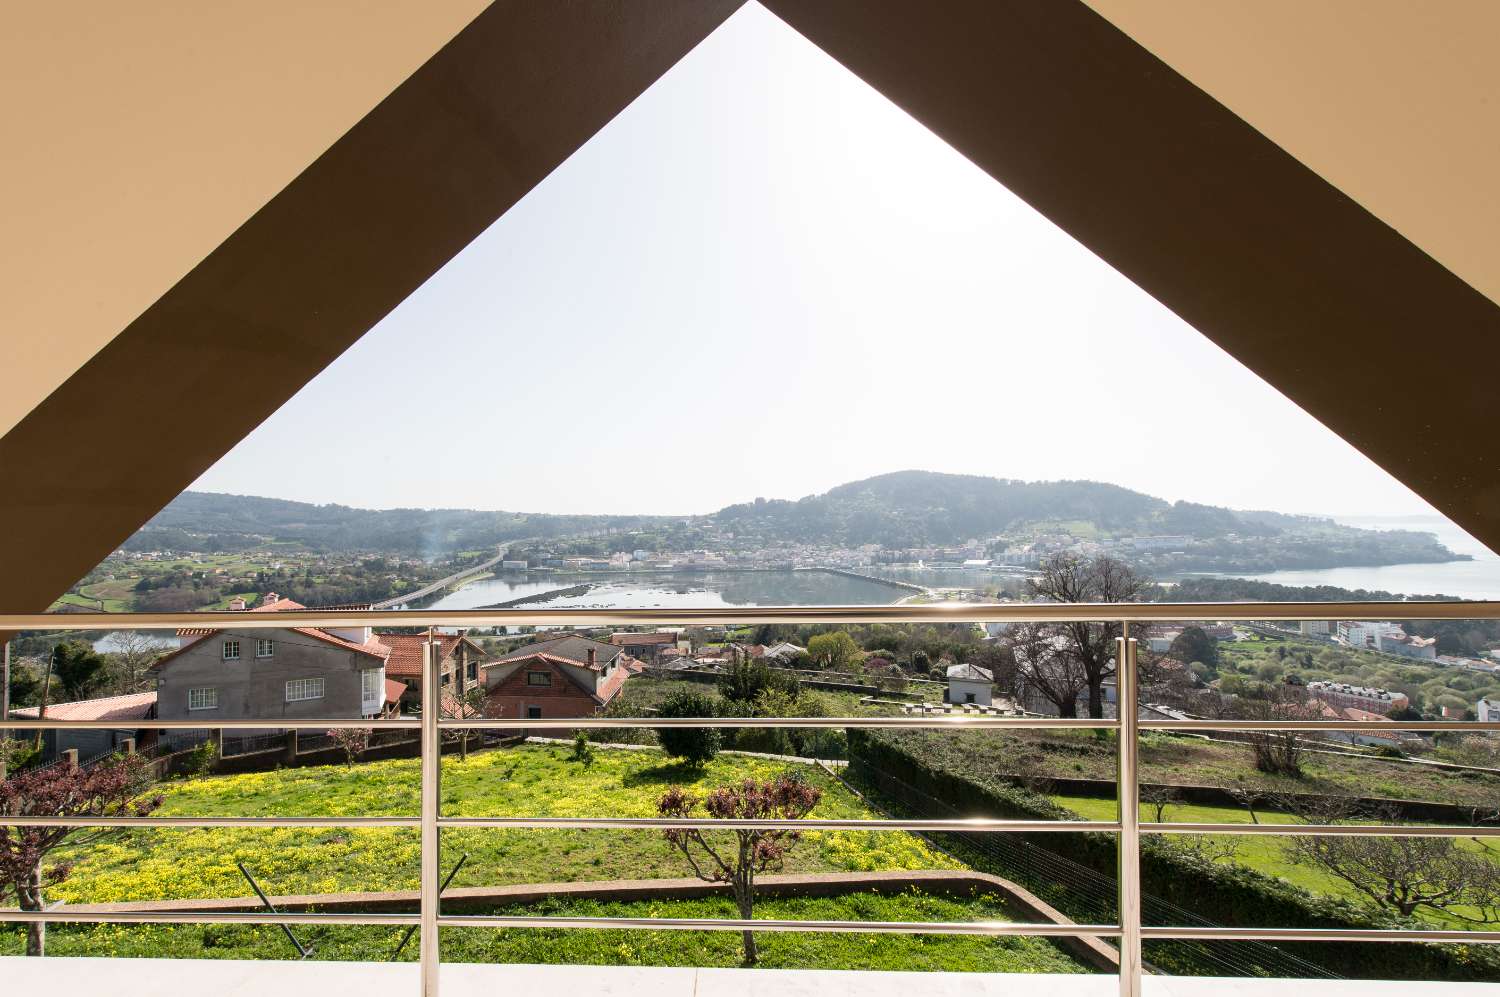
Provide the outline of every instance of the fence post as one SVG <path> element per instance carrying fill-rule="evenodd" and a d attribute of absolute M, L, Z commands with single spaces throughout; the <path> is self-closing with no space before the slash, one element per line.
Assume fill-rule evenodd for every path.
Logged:
<path fill-rule="evenodd" d="M 423 648 L 421 692 L 421 763 L 420 810 L 421 820 L 420 893 L 420 937 L 421 997 L 438 997 L 440 960 L 438 919 L 440 896 L 440 842 L 437 821 L 439 815 L 441 747 L 439 721 L 441 689 L 441 657 L 433 630 L 429 629 Z"/>
<path fill-rule="evenodd" d="M 129 756 L 136 754 L 136 742 L 134 738 L 125 738 L 120 742 L 119 749 L 122 754 Z"/>
<path fill-rule="evenodd" d="M 284 748 L 284 762 L 288 765 L 296 765 L 298 750 L 298 729 L 289 729 L 284 732 L 285 743 Z"/>
<path fill-rule="evenodd" d="M 1141 997 L 1142 952 L 1141 947 L 1142 902 L 1140 876 L 1139 788 L 1138 769 L 1138 704 L 1136 654 L 1138 641 L 1129 636 L 1129 622 L 1123 622 L 1116 655 L 1117 700 L 1118 806 L 1121 828 L 1118 838 L 1118 913 L 1120 929 L 1119 988 L 1120 997 Z"/>
<path fill-rule="evenodd" d="M 75 771 L 79 768 L 79 760 L 78 751 L 75 747 L 59 752 L 59 757 L 67 769 Z"/>

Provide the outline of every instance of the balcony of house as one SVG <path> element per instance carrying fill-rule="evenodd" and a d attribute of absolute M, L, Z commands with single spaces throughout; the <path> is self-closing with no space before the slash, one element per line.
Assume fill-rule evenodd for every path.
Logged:
<path fill-rule="evenodd" d="M 1315 983 L 1332 995 L 1388 989 L 1461 995 L 1500 982 L 1497 778 L 1481 765 L 1413 757 L 1423 736 L 1500 736 L 1500 722 L 1360 716 L 1288 687 L 1285 699 L 1201 716 L 1188 709 L 1194 672 L 1168 655 L 1142 659 L 1148 628 L 1203 621 L 1230 640 L 1255 644 L 1297 619 L 1500 619 L 1500 603 L 982 604 L 677 610 L 290 611 L 272 628 L 241 613 L 89 615 L 83 629 L 222 628 L 212 652 L 222 662 L 237 630 L 255 630 L 268 658 L 279 633 L 361 628 L 360 643 L 334 649 L 357 675 L 387 628 L 427 628 L 416 643 L 416 712 L 364 710 L 354 680 L 346 715 L 227 712 L 215 719 L 124 716 L 118 704 L 0 718 L 8 735 L 129 733 L 111 755 L 34 761 L 6 780 L 5 845 L 63 830 L 112 835 L 108 875 L 88 875 L 88 845 L 31 852 L 37 879 L 12 885 L 19 904 L 0 911 L 10 937 L 45 957 L 4 956 L 4 973 L 25 992 L 173 979 L 194 991 L 459 994 L 525 986 L 582 987 L 601 992 L 750 990 L 757 994 L 911 989 L 991 993 L 1023 987 L 1045 994 L 1272 994 Z M 1009 638 L 1013 675 L 1002 683 L 979 665 L 947 673 L 952 682 L 984 685 L 983 704 L 927 688 L 839 692 L 840 714 L 814 716 L 784 689 L 781 712 L 717 705 L 691 712 L 597 696 L 651 681 L 624 659 L 604 663 L 589 631 L 621 626 L 738 627 L 790 623 L 954 626 L 1087 623 L 1109 652 L 1098 682 L 1057 697 L 1059 635 L 1043 630 Z M 445 628 L 565 627 L 568 638 L 533 635 L 546 649 L 497 652 L 505 678 L 543 689 L 574 681 L 596 693 L 591 712 L 492 716 L 461 701 L 462 676 L 487 672 Z M 220 757 L 222 781 L 133 753 L 143 734 L 271 730 L 286 748 Z M 1241 776 L 1205 786 L 1172 779 L 1174 764 L 1280 763 L 1275 791 Z M 789 682 L 774 666 L 741 662 L 709 677 L 723 698 L 743 682 Z M 1360 862 L 1389 877 L 1409 905 L 1359 904 Z M 274 692 L 302 703 L 308 680 L 276 672 Z M 1024 754 L 1029 771 L 991 779 L 995 760 Z M 1051 737 L 1070 767 L 1059 773 L 1031 737 Z M 36 630 L 46 616 L 0 616 L 0 630 Z M 1030 683 L 1054 709 L 1025 709 L 1019 691 Z M 1267 873 L 1267 863 L 1296 860 L 1296 884 Z M 1406 796 L 1390 788 L 1397 766 L 1411 766 Z M 1342 770 L 1344 782 L 1329 790 L 1317 765 Z M 1396 842 L 1380 855 L 1337 845 Z M 324 851 L 299 851 L 298 835 L 313 835 Z M 213 882 L 181 872 L 203 867 L 223 874 Z"/>

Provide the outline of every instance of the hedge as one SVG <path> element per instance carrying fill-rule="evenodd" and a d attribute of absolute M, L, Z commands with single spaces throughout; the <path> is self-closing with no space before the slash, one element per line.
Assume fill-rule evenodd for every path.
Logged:
<path fill-rule="evenodd" d="M 1303 928 L 1422 928 L 1431 924 L 1384 916 L 1337 897 L 1319 896 L 1275 878 L 1238 865 L 1200 861 L 1149 836 L 1141 842 L 1142 891 L 1224 926 Z M 902 733 L 849 729 L 848 744 L 851 773 L 878 787 L 880 791 L 920 813 L 930 809 L 929 796 L 967 816 L 1038 820 L 1079 820 L 1081 816 L 1028 789 L 1010 784 L 985 782 L 931 764 L 904 745 Z M 1500 952 L 1485 944 L 1463 945 L 1298 942 L 1276 945 L 1345 977 L 1407 980 L 1500 981 Z M 1082 832 L 1074 834 L 1016 834 L 1025 841 L 1113 878 L 1116 874 L 1116 844 L 1112 833 Z M 999 869 L 1000 874 L 1014 876 L 1015 870 Z"/>

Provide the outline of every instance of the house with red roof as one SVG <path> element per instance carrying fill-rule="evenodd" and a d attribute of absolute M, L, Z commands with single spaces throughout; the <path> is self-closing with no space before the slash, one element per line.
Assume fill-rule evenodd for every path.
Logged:
<path fill-rule="evenodd" d="M 610 634 L 610 643 L 622 648 L 634 658 L 650 662 L 657 662 L 665 649 L 679 649 L 680 634 L 669 631 L 641 632 L 627 632 L 622 631 Z M 690 650 L 684 646 L 681 650 Z"/>
<path fill-rule="evenodd" d="M 118 721 L 119 727 L 110 729 L 68 729 L 50 728 L 43 731 L 42 759 L 49 761 L 65 750 L 77 750 L 80 763 L 116 751 L 128 740 L 134 740 L 139 747 L 154 734 L 145 729 L 156 712 L 156 691 L 148 691 L 86 700 L 47 704 L 45 718 L 68 721 Z M 12 714 L 15 718 L 36 719 L 42 715 L 39 707 L 13 709 Z"/>
<path fill-rule="evenodd" d="M 179 649 L 155 663 L 157 716 L 161 719 L 188 720 L 371 718 L 394 712 L 401 696 L 393 698 L 385 670 L 392 649 L 368 627 L 276 627 L 271 617 L 280 612 L 307 608 L 296 602 L 269 592 L 258 606 L 245 612 L 267 615 L 266 626 L 248 629 L 185 628 L 178 631 Z"/>
<path fill-rule="evenodd" d="M 481 684 L 481 669 L 486 656 L 483 648 L 466 636 L 451 634 L 435 634 L 435 642 L 438 646 L 442 668 L 442 691 L 459 699 Z M 420 703 L 420 687 L 424 646 L 428 641 L 427 634 L 379 634 L 377 638 L 391 650 L 386 665 L 386 681 L 398 683 L 401 687 L 397 699 L 403 707 L 409 708 Z"/>
<path fill-rule="evenodd" d="M 619 693 L 626 681 L 646 666 L 625 652 L 622 646 L 572 634 L 567 634 L 526 645 L 485 666 L 485 717 L 526 719 L 591 716 L 608 705 Z"/>

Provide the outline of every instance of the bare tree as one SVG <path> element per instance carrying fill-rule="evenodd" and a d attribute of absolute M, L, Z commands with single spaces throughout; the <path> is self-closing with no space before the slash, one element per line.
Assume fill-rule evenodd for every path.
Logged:
<path fill-rule="evenodd" d="M 1290 857 L 1316 865 L 1348 884 L 1375 906 L 1409 917 L 1423 908 L 1473 923 L 1500 922 L 1500 850 L 1478 838 L 1472 839 L 1476 849 L 1463 848 L 1455 839 L 1408 836 L 1375 837 L 1314 835 L 1293 837 L 1287 847 Z"/>
<path fill-rule="evenodd" d="M 1028 589 L 1032 597 L 1067 603 L 1108 603 L 1137 601 L 1153 583 L 1121 560 L 1106 556 L 1084 558 L 1063 554 L 1047 561 L 1041 567 L 1039 575 L 1028 581 Z M 1088 713 L 1091 718 L 1102 718 L 1104 705 L 1103 682 L 1114 674 L 1115 642 L 1122 632 L 1120 623 L 1094 623 L 1077 622 L 1055 625 L 1051 629 L 1065 637 L 1071 655 L 1081 670 L 1088 695 Z"/>
<path fill-rule="evenodd" d="M 695 874 L 704 881 L 729 883 L 743 921 L 752 919 L 755 874 L 781 866 L 786 855 L 801 836 L 796 830 L 735 829 L 734 849 L 712 843 L 699 829 L 663 830 L 664 837 L 683 854 Z M 702 801 L 675 785 L 661 797 L 657 808 L 662 817 L 689 818 L 701 801 L 710 816 L 717 819 L 762 820 L 767 819 L 798 820 L 806 816 L 821 800 L 822 791 L 799 778 L 784 773 L 771 781 L 745 780 L 741 783 L 717 787 Z M 757 950 L 752 932 L 746 929 L 743 934 L 745 964 L 757 962 Z"/>
<path fill-rule="evenodd" d="M 1266 796 L 1265 791 L 1255 787 L 1227 787 L 1225 791 L 1241 805 L 1246 808 L 1252 824 L 1259 824 L 1257 809 Z"/>
<path fill-rule="evenodd" d="M 121 691 L 126 693 L 142 691 L 145 683 L 146 670 L 164 653 L 160 644 L 143 630 L 117 631 L 111 640 L 114 650 L 110 653 L 119 672 L 117 681 Z"/>
<path fill-rule="evenodd" d="M 1031 622 L 1013 625 L 1005 634 L 1004 640 L 1014 659 L 1017 690 L 1034 690 L 1056 708 L 1060 717 L 1073 718 L 1077 716 L 1077 704 L 1079 697 L 1087 687 L 1087 676 L 1064 636 L 1051 627 Z"/>
<path fill-rule="evenodd" d="M 1178 791 L 1176 787 L 1159 785 L 1142 785 L 1140 789 L 1140 802 L 1154 809 L 1155 823 L 1163 823 L 1166 807 L 1178 801 Z"/>
<path fill-rule="evenodd" d="M 1258 730 L 1248 732 L 1246 736 L 1257 770 L 1268 774 L 1301 777 L 1305 747 L 1302 736 L 1294 730 Z M 1242 719 L 1269 721 L 1297 721 L 1315 719 L 1315 708 L 1296 699 L 1293 694 L 1277 690 L 1270 698 L 1237 700 L 1234 712 Z"/>

